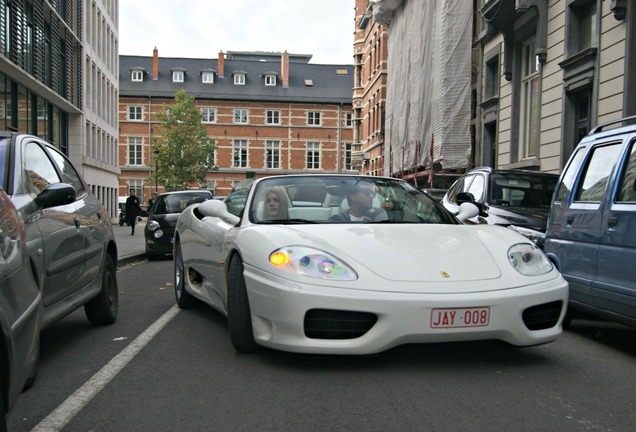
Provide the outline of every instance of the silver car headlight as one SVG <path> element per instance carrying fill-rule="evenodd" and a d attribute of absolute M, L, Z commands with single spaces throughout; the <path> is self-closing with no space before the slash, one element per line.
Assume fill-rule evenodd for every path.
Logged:
<path fill-rule="evenodd" d="M 352 268 L 342 261 L 332 255 L 317 249 L 300 246 L 288 246 L 276 250 L 269 255 L 269 262 L 275 267 L 285 271 L 314 278 L 322 279 L 351 281 L 357 279 L 357 274 Z"/>
<path fill-rule="evenodd" d="M 545 274 L 549 272 L 553 269 L 553 265 L 545 255 L 536 245 L 532 244 L 521 243 L 513 245 L 508 251 L 508 258 L 511 265 L 520 273 L 527 276 L 535 276 Z"/>
<path fill-rule="evenodd" d="M 163 230 L 159 229 L 157 231 L 156 229 L 153 233 L 154 238 L 158 238 L 157 239 L 163 236 L 164 234 Z"/>
<path fill-rule="evenodd" d="M 156 221 L 152 220 L 153 221 L 148 221 L 147 226 L 148 230 L 150 231 L 154 231 L 160 228 L 160 224 Z"/>

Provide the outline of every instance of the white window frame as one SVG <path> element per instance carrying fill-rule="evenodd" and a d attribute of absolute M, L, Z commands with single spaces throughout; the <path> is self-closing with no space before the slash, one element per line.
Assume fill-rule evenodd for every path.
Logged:
<path fill-rule="evenodd" d="M 280 119 L 280 110 L 266 110 L 266 124 L 275 125 L 279 125 L 281 124 Z"/>
<path fill-rule="evenodd" d="M 345 127 L 351 128 L 352 126 L 353 128 L 353 114 L 352 112 L 349 112 L 345 113 Z"/>
<path fill-rule="evenodd" d="M 143 75 L 144 75 L 143 71 L 139 70 L 133 70 L 131 73 L 131 81 L 134 82 L 143 82 Z"/>
<path fill-rule="evenodd" d="M 321 124 L 321 112 L 319 111 L 311 111 L 307 112 L 307 125 L 310 126 L 320 126 Z"/>
<path fill-rule="evenodd" d="M 143 137 L 127 137 L 127 166 L 140 166 L 144 165 L 143 160 Z"/>
<path fill-rule="evenodd" d="M 237 85 L 245 85 L 246 79 L 246 75 L 243 73 L 238 73 L 234 74 L 234 84 Z"/>
<path fill-rule="evenodd" d="M 277 82 L 276 75 L 272 74 L 270 74 L 265 76 L 265 86 L 276 86 Z"/>
<path fill-rule="evenodd" d="M 131 121 L 143 121 L 143 106 L 135 105 L 131 105 L 129 106 L 128 107 L 128 120 Z"/>
<path fill-rule="evenodd" d="M 143 200 L 143 190 L 144 188 L 143 183 L 143 179 L 130 179 L 129 177 L 128 182 L 128 186 L 127 190 L 134 189 L 136 193 L 136 196 L 140 198 L 140 200 Z"/>
<path fill-rule="evenodd" d="M 523 160 L 537 157 L 539 144 L 539 129 L 540 87 L 540 64 L 535 52 L 536 38 L 531 38 L 522 45 L 522 63 L 520 117 L 520 135 L 519 158 Z"/>
<path fill-rule="evenodd" d="M 307 142 L 306 147 L 306 169 L 320 169 L 321 157 L 321 142 Z"/>
<path fill-rule="evenodd" d="M 265 143 L 265 169 L 281 169 L 280 161 L 281 163 L 280 141 L 276 140 L 267 140 Z"/>
<path fill-rule="evenodd" d="M 233 139 L 232 150 L 233 150 L 232 163 L 233 168 L 248 168 L 248 145 L 247 140 L 243 139 Z"/>
<path fill-rule="evenodd" d="M 202 83 L 205 84 L 210 84 L 214 83 L 214 73 L 210 71 L 207 71 L 202 73 Z"/>
<path fill-rule="evenodd" d="M 173 82 L 177 82 L 179 83 L 184 82 L 184 78 L 185 72 L 183 71 L 172 71 L 172 80 Z"/>
<path fill-rule="evenodd" d="M 202 123 L 210 124 L 215 123 L 216 123 L 216 108 L 210 107 L 203 107 L 201 108 L 202 118 Z"/>
<path fill-rule="evenodd" d="M 248 124 L 249 122 L 249 113 L 248 109 L 239 108 L 235 108 L 234 110 L 233 119 L 233 123 L 236 124 Z"/>

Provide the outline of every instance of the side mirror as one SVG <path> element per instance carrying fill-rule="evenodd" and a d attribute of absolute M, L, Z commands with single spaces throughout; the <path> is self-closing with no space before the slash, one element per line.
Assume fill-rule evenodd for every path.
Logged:
<path fill-rule="evenodd" d="M 468 219 L 472 218 L 480 214 L 480 210 L 476 203 L 472 202 L 465 202 L 459 206 L 459 211 L 456 215 L 457 219 L 463 222 Z"/>
<path fill-rule="evenodd" d="M 73 203 L 76 199 L 76 194 L 75 190 L 71 185 L 64 183 L 54 183 L 47 186 L 35 199 L 36 204 L 39 208 L 44 209 L 68 204 Z"/>
<path fill-rule="evenodd" d="M 232 213 L 228 212 L 227 207 L 224 201 L 211 199 L 206 201 L 198 205 L 198 210 L 202 215 L 210 217 L 215 217 L 219 218 L 232 225 L 236 225 L 240 222 L 240 218 Z"/>

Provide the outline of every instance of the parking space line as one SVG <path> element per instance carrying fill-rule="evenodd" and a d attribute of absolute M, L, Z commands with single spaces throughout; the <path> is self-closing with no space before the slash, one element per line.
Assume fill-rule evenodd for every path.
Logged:
<path fill-rule="evenodd" d="M 178 313 L 181 309 L 174 305 L 99 371 L 78 389 L 36 426 L 32 430 L 32 432 L 58 432 L 78 413 L 89 403 L 91 399 L 113 379 Z"/>

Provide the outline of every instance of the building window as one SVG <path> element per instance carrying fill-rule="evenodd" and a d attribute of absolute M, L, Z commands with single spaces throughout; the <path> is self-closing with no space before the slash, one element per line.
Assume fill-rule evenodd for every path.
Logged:
<path fill-rule="evenodd" d="M 267 110 L 266 113 L 266 123 L 269 124 L 280 124 L 280 111 L 274 110 Z"/>
<path fill-rule="evenodd" d="M 212 72 L 203 72 L 202 75 L 202 83 L 206 84 L 210 84 L 214 82 L 214 73 Z"/>
<path fill-rule="evenodd" d="M 306 165 L 306 169 L 320 169 L 320 142 L 307 142 Z"/>
<path fill-rule="evenodd" d="M 247 140 L 233 140 L 233 168 L 247 168 L 247 159 L 248 151 Z"/>
<path fill-rule="evenodd" d="M 207 180 L 207 189 L 214 195 L 216 195 L 216 181 L 214 180 Z"/>
<path fill-rule="evenodd" d="M 209 167 L 215 167 L 216 164 L 215 163 L 216 158 L 215 157 L 215 151 L 213 151 L 208 155 L 207 160 L 207 162 Z"/>
<path fill-rule="evenodd" d="M 352 144 L 350 143 L 345 143 L 345 156 L 344 154 L 345 162 L 345 169 L 348 170 L 353 170 L 351 158 L 352 154 Z"/>
<path fill-rule="evenodd" d="M 182 71 L 173 71 L 172 74 L 172 81 L 180 83 L 180 82 L 184 82 L 184 72 Z"/>
<path fill-rule="evenodd" d="M 234 74 L 234 84 L 237 85 L 245 85 L 246 79 L 246 75 L 242 73 L 236 73 L 238 74 Z"/>
<path fill-rule="evenodd" d="M 321 113 L 319 112 L 308 112 L 307 119 L 307 125 L 314 126 L 318 126 L 320 125 L 321 117 Z"/>
<path fill-rule="evenodd" d="M 203 107 L 205 108 L 201 108 L 202 116 L 202 123 L 215 123 L 216 119 L 215 114 L 216 114 L 216 110 L 215 108 Z"/>
<path fill-rule="evenodd" d="M 500 83 L 499 78 L 499 56 L 495 55 L 487 61 L 485 65 L 484 84 L 484 101 L 492 98 L 498 96 L 499 92 L 499 87 Z"/>
<path fill-rule="evenodd" d="M 143 82 L 143 71 L 137 70 L 131 72 L 131 80 L 134 82 Z"/>
<path fill-rule="evenodd" d="M 568 32 L 568 53 L 570 56 L 591 47 L 595 45 L 595 41 L 597 36 L 597 0 L 590 1 L 570 0 Z"/>
<path fill-rule="evenodd" d="M 266 144 L 266 168 L 275 169 L 280 168 L 280 141 L 266 141 L 265 146 Z"/>
<path fill-rule="evenodd" d="M 352 127 L 353 125 L 353 113 L 349 112 L 345 114 L 345 127 Z"/>
<path fill-rule="evenodd" d="M 127 141 L 128 145 L 128 165 L 138 166 L 143 165 L 143 146 L 141 137 L 128 137 Z"/>
<path fill-rule="evenodd" d="M 248 110 L 246 109 L 234 109 L 234 117 L 233 122 L 236 124 L 247 124 L 248 122 Z"/>
<path fill-rule="evenodd" d="M 128 190 L 133 189 L 135 190 L 136 196 L 143 200 L 143 180 L 141 179 L 128 179 Z"/>
<path fill-rule="evenodd" d="M 129 106 L 128 109 L 128 120 L 133 121 L 139 121 L 143 120 L 143 107 L 141 106 Z"/>
<path fill-rule="evenodd" d="M 540 93 L 539 62 L 536 53 L 536 42 L 534 38 L 524 44 L 522 50 L 521 106 L 520 127 L 520 158 L 524 159 L 536 157 L 538 148 L 539 138 L 539 121 Z"/>
<path fill-rule="evenodd" d="M 276 75 L 266 75 L 265 78 L 265 85 L 268 86 L 276 86 Z"/>

